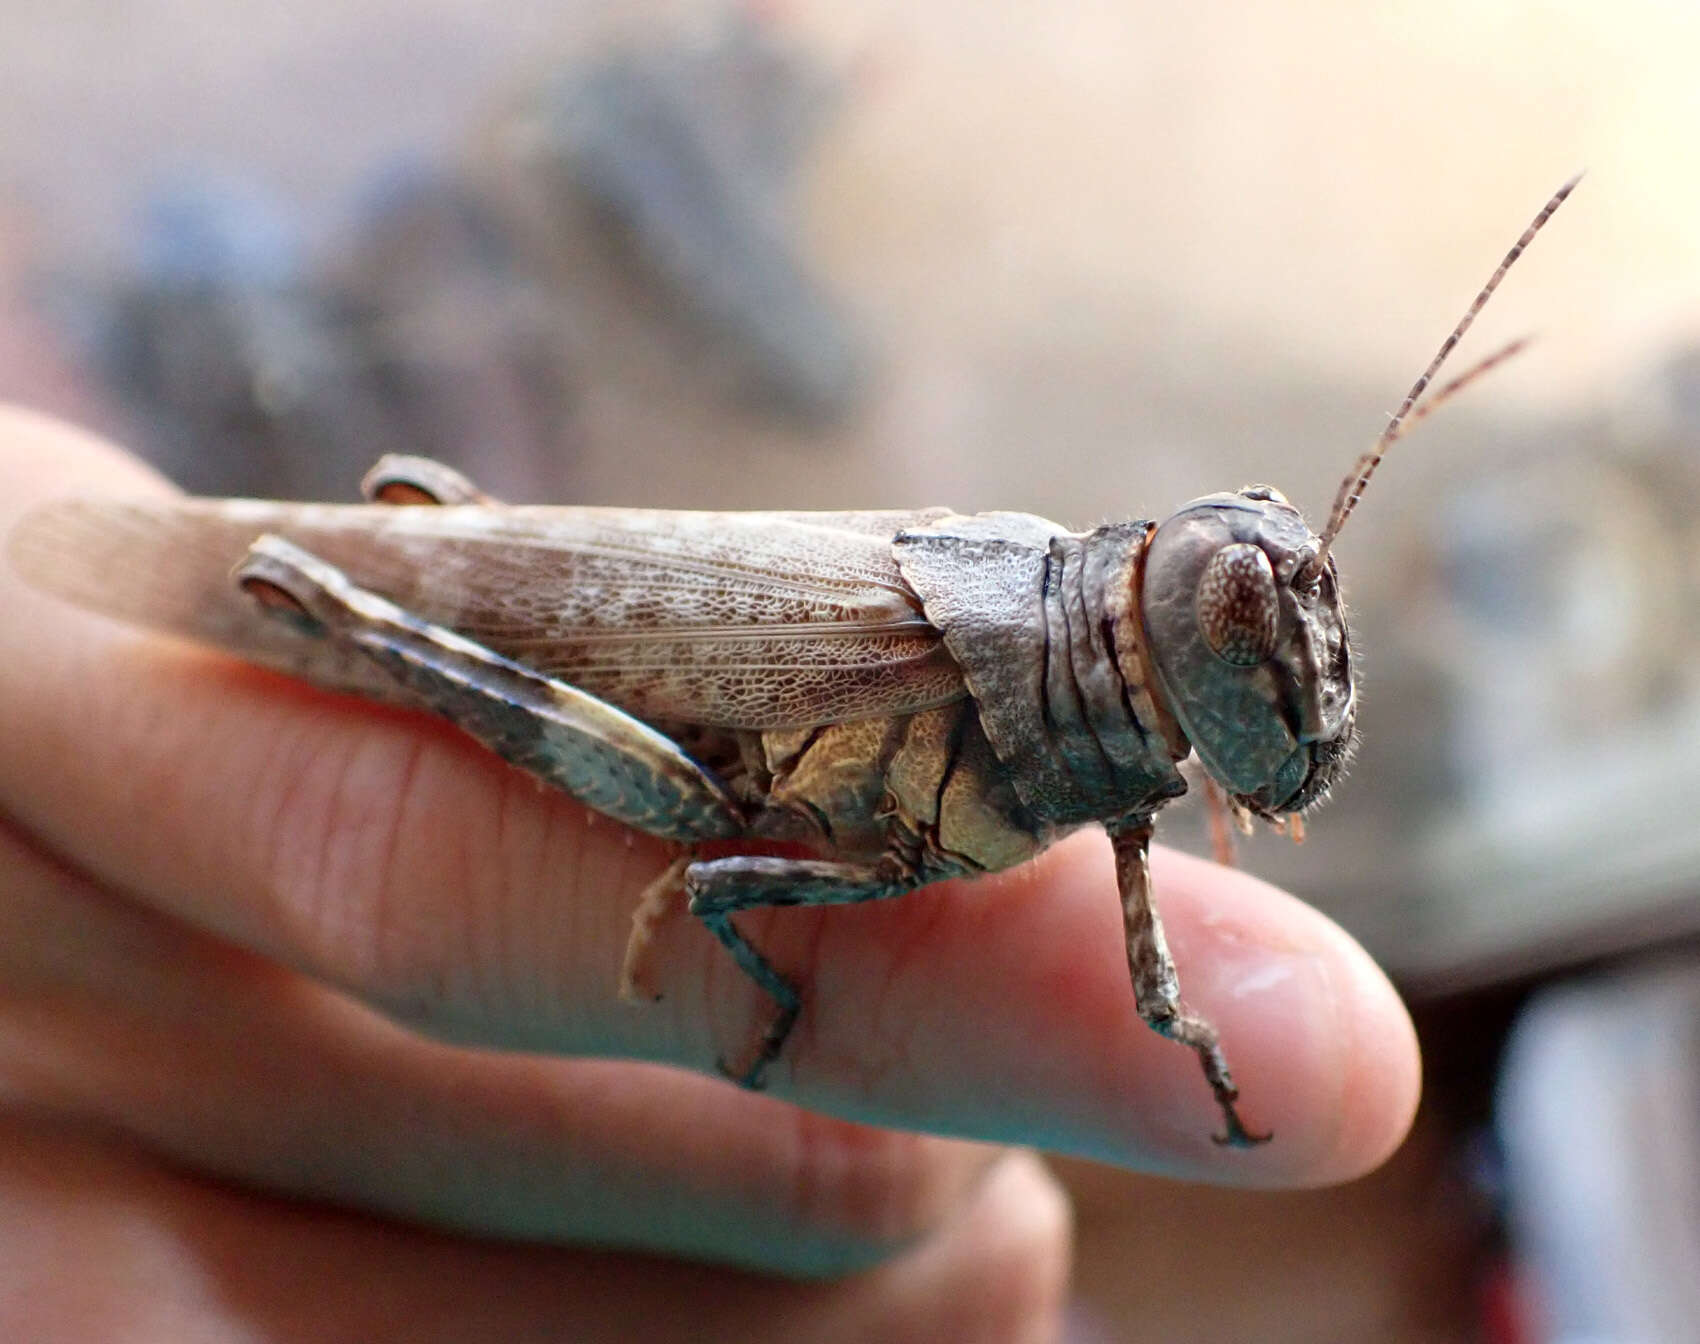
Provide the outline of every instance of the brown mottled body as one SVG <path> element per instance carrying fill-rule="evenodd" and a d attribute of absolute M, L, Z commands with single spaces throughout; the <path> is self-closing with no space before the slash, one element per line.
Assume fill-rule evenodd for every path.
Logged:
<path fill-rule="evenodd" d="M 732 915 L 755 905 L 844 903 L 893 896 L 944 878 L 1000 870 L 1030 858 L 1063 833 L 1094 820 L 1143 847 L 1153 811 L 1185 789 L 1176 764 L 1190 749 L 1148 653 L 1139 597 L 1153 524 L 1136 521 L 1077 535 L 1029 514 L 956 515 L 947 510 L 822 514 L 709 515 L 499 506 L 439 463 L 386 458 L 366 481 L 374 507 L 188 500 L 166 504 L 71 500 L 35 515 L 12 540 L 13 559 L 40 584 L 85 604 L 211 643 L 331 687 L 434 709 L 513 763 L 624 822 L 687 845 L 736 837 L 803 842 L 822 857 L 811 861 L 742 856 L 690 861 L 641 897 L 621 985 L 630 993 L 645 981 L 641 953 L 680 874 L 698 915 L 780 1008 L 742 1080 L 756 1085 L 800 1010 L 800 994 L 737 930 Z M 1141 1010 L 1166 994 L 1163 1021 L 1182 1016 L 1171 967 L 1167 980 L 1135 986 Z M 1216 1071 L 1228 1142 L 1250 1142 L 1224 1071 Z M 1142 940 L 1161 933 L 1146 887 L 1127 896 Z"/>

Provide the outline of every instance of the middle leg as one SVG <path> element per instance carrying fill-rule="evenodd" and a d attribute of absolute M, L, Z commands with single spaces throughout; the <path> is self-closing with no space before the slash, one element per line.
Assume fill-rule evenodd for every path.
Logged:
<path fill-rule="evenodd" d="M 947 873 L 917 876 L 887 862 L 857 863 L 783 859 L 759 856 L 739 856 L 691 864 L 685 882 L 691 910 L 729 951 L 743 971 L 772 998 L 779 1010 L 761 1037 L 751 1065 L 737 1072 L 721 1061 L 721 1071 L 747 1088 L 760 1089 L 767 1067 L 779 1056 L 800 1012 L 801 1000 L 797 987 L 777 971 L 732 922 L 733 912 L 760 907 L 847 904 L 900 896 Z"/>

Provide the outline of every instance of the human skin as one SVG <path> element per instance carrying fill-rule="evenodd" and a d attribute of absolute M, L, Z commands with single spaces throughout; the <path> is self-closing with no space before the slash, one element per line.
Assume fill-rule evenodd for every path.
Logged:
<path fill-rule="evenodd" d="M 1016 871 L 853 908 L 751 912 L 745 925 L 774 960 L 813 987 L 805 1016 L 763 1096 L 737 1090 L 711 1071 L 756 1031 L 762 1005 L 716 941 L 683 914 L 661 926 L 650 970 L 664 1000 L 634 1008 L 613 993 L 635 895 L 666 863 L 667 851 L 523 777 L 441 722 L 344 698 L 83 613 L 31 591 L 0 564 L 0 1336 L 37 1339 L 1046 1339 L 1058 1332 L 1070 1246 L 1066 1202 L 1028 1145 L 1199 1181 L 1272 1187 L 1342 1181 L 1377 1166 L 1407 1132 L 1420 1084 L 1414 1033 L 1396 994 L 1360 947 L 1319 913 L 1247 875 L 1167 852 L 1156 855 L 1154 879 L 1187 1000 L 1219 1026 L 1252 1124 L 1276 1138 L 1251 1152 L 1213 1146 L 1219 1117 L 1192 1055 L 1141 1025 L 1128 984 L 1111 855 L 1101 834 L 1080 834 Z M 118 449 L 42 416 L 0 411 L 0 538 L 32 503 L 72 493 L 157 494 L 170 488 Z"/>

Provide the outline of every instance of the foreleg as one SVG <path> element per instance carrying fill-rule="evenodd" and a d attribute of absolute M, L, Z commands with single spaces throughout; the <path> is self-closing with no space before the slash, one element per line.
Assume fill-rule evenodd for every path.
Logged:
<path fill-rule="evenodd" d="M 1214 1097 L 1225 1117 L 1225 1133 L 1214 1136 L 1219 1144 L 1244 1148 L 1267 1142 L 1271 1135 L 1251 1132 L 1240 1119 L 1236 1107 L 1238 1096 L 1214 1025 L 1186 1010 L 1181 1002 L 1177 974 L 1153 900 L 1148 851 L 1153 828 L 1146 819 L 1112 832 L 1119 887 L 1122 901 L 1128 961 L 1139 1015 L 1153 1030 L 1192 1049 L 1197 1054 Z"/>

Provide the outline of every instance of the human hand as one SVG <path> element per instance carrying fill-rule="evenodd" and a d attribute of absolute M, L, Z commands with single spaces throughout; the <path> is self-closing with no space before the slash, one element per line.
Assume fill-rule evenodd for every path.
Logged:
<path fill-rule="evenodd" d="M 1402 1006 L 1364 952 L 1321 915 L 1250 877 L 1170 853 L 1156 858 L 1156 889 L 1188 999 L 1220 1027 L 1251 1120 L 1277 1137 L 1251 1153 L 1212 1146 L 1219 1117 L 1191 1053 L 1150 1034 L 1133 1011 L 1108 844 L 1097 834 L 1072 839 L 1021 870 L 860 907 L 757 912 L 749 924 L 779 966 L 806 969 L 812 1004 L 763 1096 L 695 1072 L 744 1044 L 762 1009 L 714 939 L 685 917 L 661 926 L 651 962 L 665 1002 L 634 1009 L 613 994 L 634 895 L 667 861 L 663 848 L 536 786 L 440 722 L 332 695 L 81 613 L 27 590 L 0 566 L 0 1208 L 0 1317 L 18 1337 L 217 1338 L 384 1339 L 1043 1338 L 1056 1330 L 1069 1255 L 1066 1204 L 1035 1158 L 997 1145 L 1033 1144 L 1202 1181 L 1281 1186 L 1347 1179 L 1379 1163 L 1406 1132 L 1418 1092 L 1415 1040 Z M 15 412 L 0 415 L 0 538 L 30 505 L 54 496 L 166 489 L 123 453 L 52 422 Z"/>

